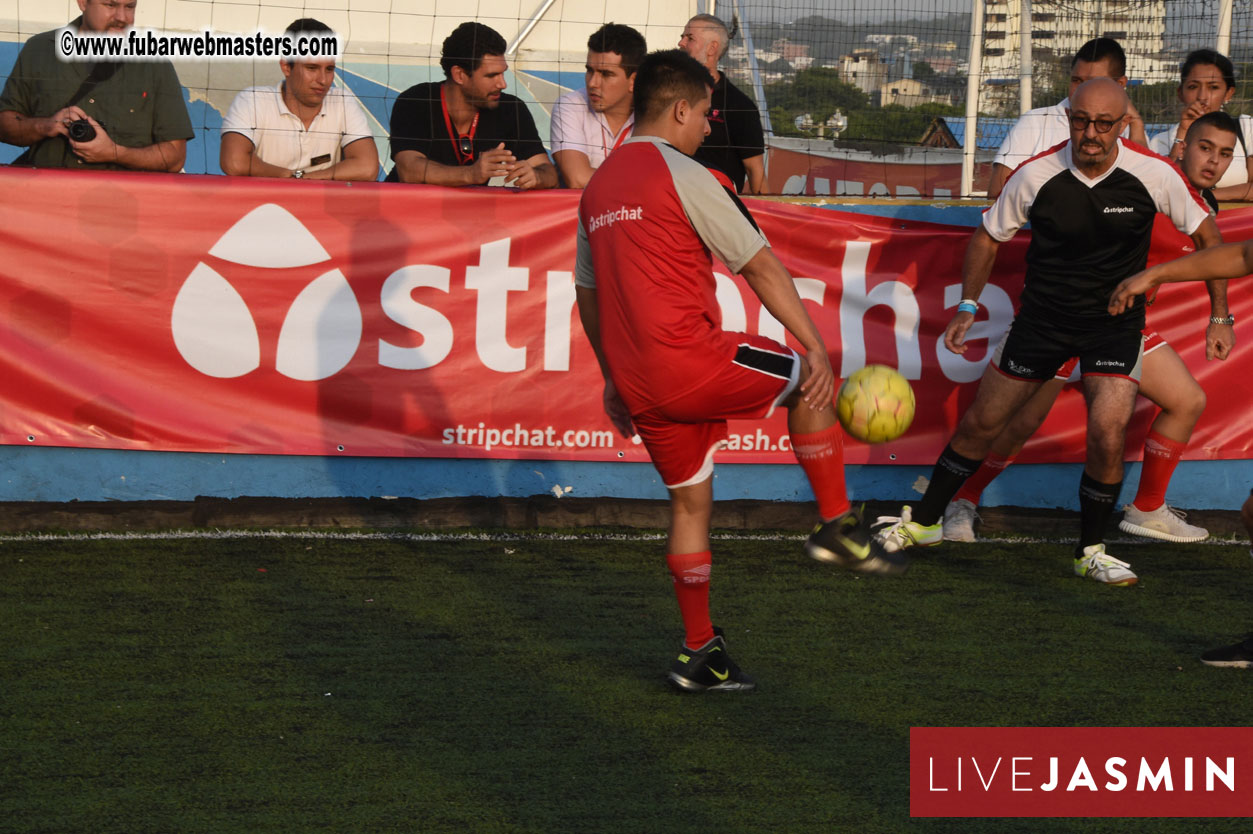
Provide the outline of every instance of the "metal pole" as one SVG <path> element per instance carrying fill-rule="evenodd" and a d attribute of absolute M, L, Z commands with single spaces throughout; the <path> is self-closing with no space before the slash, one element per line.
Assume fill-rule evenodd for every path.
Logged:
<path fill-rule="evenodd" d="M 973 0 L 970 42 L 964 141 L 962 164 L 961 187 L 961 196 L 966 197 L 972 196 L 978 110 L 979 89 L 982 72 L 982 49 L 984 29 L 985 0 Z"/>
<path fill-rule="evenodd" d="M 1032 108 L 1033 51 L 1032 46 L 1032 5 L 1031 0 L 1021 0 L 1020 31 L 1020 114 L 1025 113 Z"/>
<path fill-rule="evenodd" d="M 733 14 L 739 15 L 740 25 L 740 33 L 747 51 L 750 72 L 754 94 L 758 107 L 764 134 L 768 138 L 773 136 L 772 125 L 759 67 L 756 57 L 754 44 L 749 27 L 740 10 L 738 0 L 732 0 Z"/>
<path fill-rule="evenodd" d="M 528 37 L 530 33 L 537 24 L 544 16 L 556 0 L 545 0 L 528 21 L 521 31 L 517 34 L 512 42 L 507 45 L 506 52 L 506 56 L 511 58 L 515 56 L 518 49 L 523 41 Z"/>
<path fill-rule="evenodd" d="M 1230 56 L 1230 43 L 1233 13 L 1233 0 L 1221 0 L 1218 15 L 1216 45 L 1215 50 L 1225 56 Z"/>

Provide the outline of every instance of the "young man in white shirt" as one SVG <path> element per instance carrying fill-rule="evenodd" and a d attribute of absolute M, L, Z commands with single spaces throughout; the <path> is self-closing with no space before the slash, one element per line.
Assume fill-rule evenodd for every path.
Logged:
<path fill-rule="evenodd" d="M 307 59 L 279 62 L 285 79 L 277 85 L 248 88 L 237 95 L 223 121 L 219 164 L 225 174 L 241 176 L 376 181 L 379 169 L 378 153 L 364 110 L 355 98 L 334 86 L 335 60 Z M 333 31 L 320 21 L 306 18 L 293 22 L 286 33 L 290 38 Z"/>
<path fill-rule="evenodd" d="M 628 26 L 609 22 L 590 36 L 588 43 L 585 89 L 573 91 L 562 96 L 554 106 L 551 117 L 551 145 L 554 159 L 565 185 L 570 188 L 582 189 L 605 158 L 631 134 L 634 125 L 633 96 L 635 74 L 647 51 L 645 40 L 639 32 Z"/>
<path fill-rule="evenodd" d="M 1103 77 L 1113 79 L 1125 88 L 1127 83 L 1125 52 L 1116 40 L 1100 37 L 1086 42 L 1072 59 L 1068 97 L 1054 106 L 1033 109 L 1021 115 L 1003 141 L 993 161 L 993 170 L 988 189 L 988 199 L 996 199 L 1013 170 L 1032 157 L 1070 139 L 1070 129 L 1067 114 L 1070 103 L 1069 97 L 1079 85 L 1093 78 Z M 1128 109 L 1129 123 L 1122 135 L 1141 145 L 1147 143 L 1143 121 L 1133 105 Z"/>

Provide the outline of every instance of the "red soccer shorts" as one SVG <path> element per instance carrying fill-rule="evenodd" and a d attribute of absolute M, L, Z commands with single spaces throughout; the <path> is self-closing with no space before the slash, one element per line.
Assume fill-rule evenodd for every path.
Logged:
<path fill-rule="evenodd" d="M 727 439 L 727 420 L 767 418 L 798 384 L 801 360 L 794 351 L 768 338 L 746 334 L 733 334 L 739 345 L 735 355 L 720 371 L 697 387 L 683 392 L 660 405 L 632 415 L 632 421 L 667 489 L 699 484 L 713 473 L 712 455 Z"/>

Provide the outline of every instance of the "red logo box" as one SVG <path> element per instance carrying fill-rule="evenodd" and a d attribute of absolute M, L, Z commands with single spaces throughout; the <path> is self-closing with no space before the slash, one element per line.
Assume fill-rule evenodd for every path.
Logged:
<path fill-rule="evenodd" d="M 917 817 L 1253 817 L 1253 728 L 1121 727 L 972 727 L 914 728 L 910 732 L 910 814 Z"/>

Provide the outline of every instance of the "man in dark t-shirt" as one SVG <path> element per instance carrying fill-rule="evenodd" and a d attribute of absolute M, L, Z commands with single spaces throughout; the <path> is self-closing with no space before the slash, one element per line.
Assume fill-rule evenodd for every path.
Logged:
<path fill-rule="evenodd" d="M 766 191 L 764 159 L 765 146 L 763 129 L 757 105 L 716 68 L 720 60 L 726 53 L 729 45 L 729 31 L 721 20 L 711 15 L 700 14 L 688 21 L 678 46 L 703 64 L 715 80 L 709 117 L 710 132 L 694 156 L 708 167 L 716 168 L 729 176 L 739 193 L 760 194 Z"/>
<path fill-rule="evenodd" d="M 963 267 L 962 299 L 944 335 L 945 346 L 958 355 L 968 350 L 967 339 L 1000 246 L 1030 221 L 1032 233 L 1020 310 L 984 373 L 974 400 L 936 464 L 924 496 L 915 509 L 904 507 L 900 517 L 882 517 L 881 542 L 888 551 L 941 542 L 943 510 L 967 478 L 975 472 L 1008 421 L 1071 356 L 1079 356 L 1088 411 L 1085 466 L 1079 489 L 1080 533 L 1073 560 L 1076 575 L 1121 588 L 1138 581 L 1128 565 L 1105 552 L 1104 535 L 1122 485 L 1125 433 L 1137 393 L 1143 355 L 1144 308 L 1141 302 L 1112 316 L 1107 308 L 1110 292 L 1124 278 L 1145 268 L 1156 213 L 1163 213 L 1201 249 L 1221 241 L 1207 205 L 1169 161 L 1119 137 L 1130 107 L 1124 88 L 1106 77 L 1080 84 L 1069 101 L 1070 140 L 1030 159 L 1017 168 L 973 235 Z M 1226 315 L 1226 282 L 1210 284 L 1213 315 Z M 1230 345 L 1214 346 L 1223 359 Z"/>
<path fill-rule="evenodd" d="M 455 186 L 489 184 L 493 179 L 525 190 L 557 187 L 557 174 L 545 151 L 532 118 L 525 104 L 517 97 L 504 93 L 506 65 L 504 39 L 491 28 L 473 21 L 461 24 L 442 44 L 441 63 L 446 75 L 445 82 L 417 84 L 400 95 L 393 108 L 390 127 L 391 156 L 395 163 L 387 181 Z"/>

